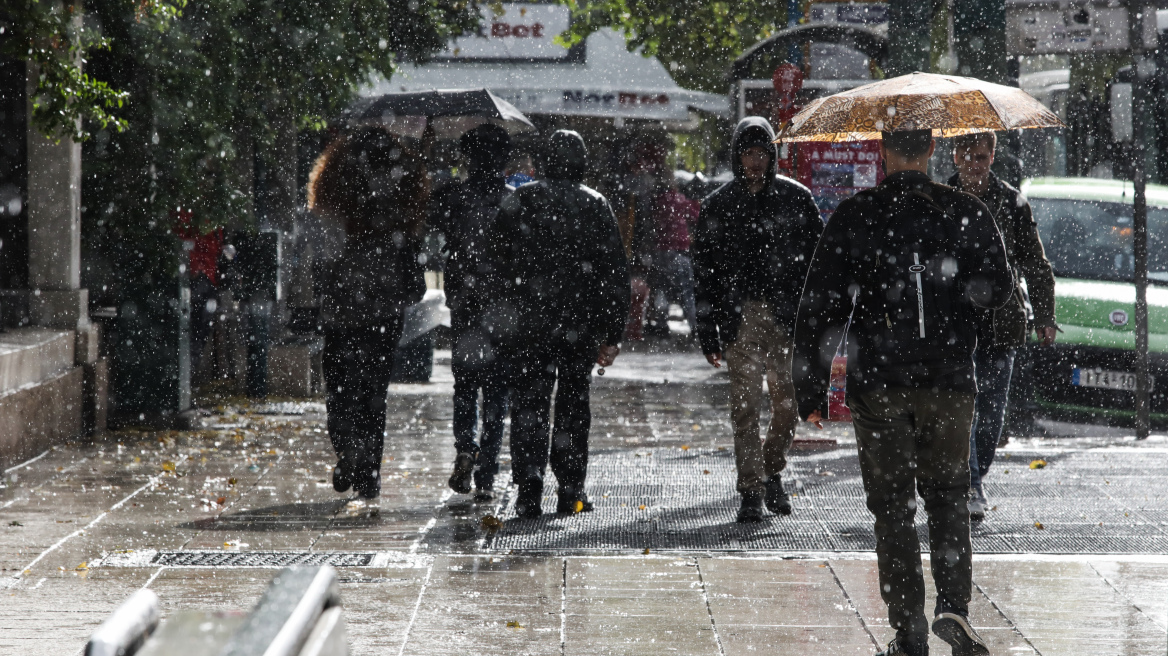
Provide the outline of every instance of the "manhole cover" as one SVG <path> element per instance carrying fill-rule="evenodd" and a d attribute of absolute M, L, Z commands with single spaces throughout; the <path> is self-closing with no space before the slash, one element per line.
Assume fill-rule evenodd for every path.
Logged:
<path fill-rule="evenodd" d="M 373 561 L 375 553 L 339 553 L 269 552 L 224 552 L 202 551 L 160 551 L 151 562 L 155 565 L 177 567 L 242 567 L 275 568 L 297 565 L 345 567 L 366 567 Z"/>

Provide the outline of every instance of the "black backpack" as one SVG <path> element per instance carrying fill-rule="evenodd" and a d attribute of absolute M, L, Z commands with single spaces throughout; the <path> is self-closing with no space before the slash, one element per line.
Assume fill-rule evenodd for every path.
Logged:
<path fill-rule="evenodd" d="M 976 344 L 976 324 L 966 288 L 967 274 L 962 265 L 969 262 L 967 244 L 960 219 L 955 218 L 953 190 L 934 184 L 935 197 L 918 190 L 905 191 L 878 187 L 861 193 L 869 196 L 879 209 L 879 219 L 867 228 L 868 264 L 855 273 L 861 289 L 857 321 L 863 325 L 878 363 L 888 365 L 921 363 L 940 360 L 967 359 Z"/>

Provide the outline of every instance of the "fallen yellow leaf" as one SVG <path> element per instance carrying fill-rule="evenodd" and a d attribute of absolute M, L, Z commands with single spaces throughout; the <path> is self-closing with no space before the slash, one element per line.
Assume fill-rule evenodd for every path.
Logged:
<path fill-rule="evenodd" d="M 519 622 L 515 620 L 510 620 L 506 622 L 507 628 L 523 628 Z"/>
<path fill-rule="evenodd" d="M 1045 529 L 1044 525 L 1040 522 L 1036 521 L 1034 524 L 1035 528 L 1039 530 L 1043 530 Z"/>
<path fill-rule="evenodd" d="M 88 570 L 87 563 L 88 562 L 82 562 L 76 567 L 76 571 L 84 571 Z"/>
<path fill-rule="evenodd" d="M 223 505 L 227 502 L 227 498 L 222 496 L 217 498 L 217 502 L 219 505 Z"/>
<path fill-rule="evenodd" d="M 482 517 L 481 522 L 481 526 L 483 530 L 489 533 L 494 533 L 501 529 L 504 525 L 504 522 L 495 516 L 489 514 Z"/>
<path fill-rule="evenodd" d="M 574 513 L 580 513 L 583 509 L 584 505 L 581 500 L 576 500 L 573 507 Z"/>
<path fill-rule="evenodd" d="M 176 470 L 176 464 L 172 461 L 166 461 L 162 463 L 162 468 L 164 471 L 173 472 Z"/>
<path fill-rule="evenodd" d="M 707 475 L 710 474 L 710 470 L 703 470 L 703 474 Z"/>
<path fill-rule="evenodd" d="M 646 505 L 642 504 L 637 508 L 640 510 L 644 510 L 646 509 Z"/>
<path fill-rule="evenodd" d="M 645 555 L 649 555 L 650 554 L 650 550 L 647 546 L 646 548 L 644 548 L 642 553 Z"/>
<path fill-rule="evenodd" d="M 690 448 L 690 446 L 688 445 L 682 445 L 680 448 L 684 451 L 688 451 Z"/>
<path fill-rule="evenodd" d="M 1031 461 L 1029 465 L 1030 469 L 1041 469 L 1046 467 L 1048 463 L 1042 459 L 1036 459 Z"/>

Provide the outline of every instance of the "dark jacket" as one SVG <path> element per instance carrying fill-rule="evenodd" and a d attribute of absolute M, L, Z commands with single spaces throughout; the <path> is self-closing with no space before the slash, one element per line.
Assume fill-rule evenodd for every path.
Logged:
<path fill-rule="evenodd" d="M 318 261 L 314 266 L 314 281 L 321 300 L 321 323 L 328 331 L 361 331 L 400 322 L 406 308 L 422 299 L 425 292 L 424 270 L 419 261 L 420 239 L 398 232 L 386 235 L 351 235 L 347 237 L 342 254 L 336 259 Z"/>
<path fill-rule="evenodd" d="M 801 301 L 796 327 L 793 372 L 801 418 L 818 408 L 825 417 L 830 366 L 857 297 L 854 319 L 848 334 L 848 395 L 861 394 L 889 387 L 929 388 L 976 393 L 972 356 L 978 338 L 974 307 L 997 308 L 1008 302 L 1016 286 L 1007 263 L 1004 244 L 986 206 L 976 197 L 930 181 L 924 173 L 904 170 L 887 178 L 877 188 L 859 193 L 841 203 L 827 225 L 811 263 Z"/>
<path fill-rule="evenodd" d="M 719 353 L 737 338 L 745 301 L 754 300 L 767 302 L 778 325 L 790 331 L 793 327 L 806 271 L 823 226 L 818 209 L 808 189 L 794 181 L 774 173 L 778 153 L 773 143 L 774 133 L 766 119 L 751 117 L 742 120 L 735 129 L 731 150 L 735 179 L 715 191 L 703 201 L 695 229 L 691 251 L 694 265 L 698 336 L 704 353 Z M 748 146 L 765 144 L 770 146 L 771 159 L 767 175 L 773 181 L 757 194 L 750 193 L 743 176 L 740 155 Z"/>
<path fill-rule="evenodd" d="M 1005 244 L 1008 260 L 1016 278 L 1025 278 L 1027 287 L 1027 293 L 1034 312 L 1034 328 L 1056 326 L 1055 315 L 1054 274 L 1045 253 L 1029 203 L 1019 191 L 991 173 L 989 190 L 981 199 L 988 207 L 996 222 Z M 1022 289 L 1019 285 L 1010 301 L 1001 309 L 980 311 L 980 343 L 1006 347 L 1023 345 L 1028 333 L 1027 316 Z M 959 176 L 955 174 L 947 183 L 955 188 L 961 189 Z"/>
<path fill-rule="evenodd" d="M 431 229 L 442 233 L 446 239 L 443 251 L 446 256 L 444 283 L 447 305 L 451 311 L 452 326 L 456 333 L 479 325 L 482 312 L 490 301 L 489 294 L 499 284 L 492 279 L 500 273 L 494 256 L 499 247 L 494 243 L 499 237 L 497 222 L 502 200 L 515 189 L 505 184 L 502 174 L 476 173 L 463 182 L 455 182 L 443 188 L 432 198 L 429 224 Z"/>
<path fill-rule="evenodd" d="M 614 214 L 604 196 L 581 183 L 586 168 L 586 149 L 578 133 L 560 130 L 549 139 L 549 160 L 545 170 L 547 180 L 524 184 L 504 204 L 500 218 L 501 242 L 506 252 L 499 257 L 507 274 L 501 279 L 507 287 L 499 293 L 500 304 L 514 307 L 514 323 L 504 317 L 496 321 L 502 331 L 516 331 L 512 343 L 523 349 L 548 340 L 586 345 L 619 344 L 629 311 L 630 293 L 628 266 Z"/>

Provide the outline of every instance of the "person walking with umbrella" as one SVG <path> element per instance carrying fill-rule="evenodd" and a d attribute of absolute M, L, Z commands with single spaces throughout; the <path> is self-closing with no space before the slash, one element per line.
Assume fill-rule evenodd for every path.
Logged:
<path fill-rule="evenodd" d="M 974 357 L 979 392 L 976 400 L 970 447 L 970 517 L 975 521 L 984 519 L 988 505 L 982 483 L 993 461 L 1000 440 L 1005 419 L 1016 349 L 1024 344 L 1029 329 L 1025 298 L 1027 293 L 1034 312 L 1034 327 L 1040 341 L 1045 347 L 1054 343 L 1056 335 L 1054 277 L 1050 263 L 1047 259 L 1029 203 L 1019 191 L 991 171 L 997 142 L 995 132 L 982 132 L 959 136 L 954 140 L 954 163 L 958 171 L 947 181 L 950 186 L 977 196 L 987 205 L 1002 234 L 1011 268 L 1026 281 L 1026 293 L 1019 284 L 1007 305 L 997 310 L 981 312 L 977 347 Z"/>
<path fill-rule="evenodd" d="M 868 509 L 874 514 L 880 589 L 895 636 L 881 656 L 926 656 L 929 634 L 919 540 L 914 521 L 919 491 L 928 517 L 931 570 L 938 595 L 930 628 L 960 656 L 990 653 L 967 618 L 972 589 L 972 551 L 969 508 L 969 436 L 977 387 L 973 364 L 978 308 L 993 310 L 1007 304 L 1016 288 L 1001 235 L 986 205 L 975 196 L 931 181 L 925 171 L 934 150 L 933 131 L 943 134 L 1061 125 L 1057 118 L 1022 91 L 960 77 L 914 74 L 868 85 L 813 102 L 784 129 L 782 138 L 836 140 L 880 138 L 886 177 L 881 184 L 842 202 L 826 227 L 810 265 L 796 323 L 794 375 L 801 417 L 819 427 L 827 412 L 830 365 L 841 336 L 850 324 L 846 401 L 852 415 Z"/>
<path fill-rule="evenodd" d="M 791 335 L 801 288 L 809 262 L 824 224 L 808 188 L 776 174 L 777 150 L 771 125 L 761 117 L 743 118 L 734 131 L 731 148 L 735 178 L 709 196 L 701 205 L 692 249 L 696 287 L 697 333 L 704 356 L 713 367 L 729 366 L 731 404 L 738 491 L 742 498 L 736 521 L 744 523 L 764 520 L 764 504 L 775 514 L 789 515 L 792 511 L 790 499 L 783 487 L 781 476 L 798 421 L 791 378 Z M 771 417 L 765 442 L 760 438 L 759 419 L 764 377 L 769 390 Z"/>
<path fill-rule="evenodd" d="M 404 309 L 422 299 L 426 286 L 418 256 L 429 191 L 425 160 L 401 139 L 378 128 L 367 128 L 341 135 L 319 157 L 309 178 L 308 208 L 333 221 L 344 233 L 342 251 L 316 263 L 314 279 L 321 297 L 321 320 L 325 334 L 322 360 L 325 383 L 328 433 L 339 461 L 333 470 L 333 486 L 338 493 L 353 489 L 363 500 L 377 499 L 381 486 L 380 470 L 386 425 L 387 390 L 396 346 L 402 333 Z"/>
<path fill-rule="evenodd" d="M 504 182 L 504 169 L 511 152 L 510 138 L 503 127 L 488 123 L 467 132 L 459 139 L 460 150 L 468 165 L 469 175 L 465 182 L 455 182 L 436 194 L 432 204 L 431 228 L 445 235 L 447 260 L 444 281 L 453 334 L 452 369 L 455 380 L 453 428 L 457 453 L 449 485 L 456 493 L 465 494 L 472 492 L 472 475 L 476 501 L 490 500 L 498 468 L 497 459 L 502 442 L 508 401 L 507 386 L 503 369 L 504 359 L 500 354 L 485 313 L 492 300 L 490 296 L 499 286 L 496 279 L 500 273 L 495 258 L 499 245 L 493 242 L 498 239 L 497 221 L 502 201 L 513 189 Z M 482 436 L 476 440 L 480 388 L 483 396 Z"/>
<path fill-rule="evenodd" d="M 592 365 L 610 366 L 617 356 L 630 301 L 628 264 L 614 214 L 606 198 L 582 183 L 587 169 L 587 151 L 582 138 L 574 131 L 558 130 L 549 137 L 544 180 L 524 185 L 503 203 L 500 244 L 505 248 L 502 264 L 509 293 L 495 301 L 498 318 L 510 313 L 514 321 L 496 320 L 501 330 L 508 332 L 513 403 L 511 441 L 513 479 L 518 488 L 516 511 L 520 519 L 540 516 L 544 475 L 549 459 L 549 429 L 552 392 L 555 387 L 555 426 L 551 431 L 550 460 L 558 485 L 557 513 L 589 512 L 593 506 L 585 493 L 590 425 L 590 389 Z"/>

